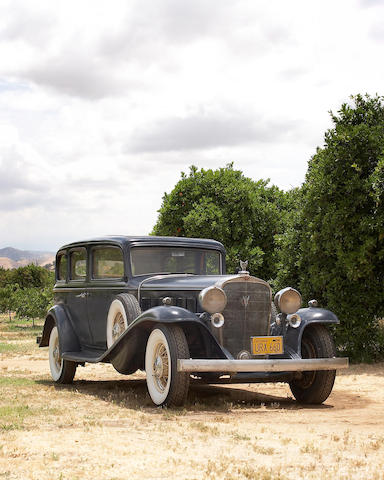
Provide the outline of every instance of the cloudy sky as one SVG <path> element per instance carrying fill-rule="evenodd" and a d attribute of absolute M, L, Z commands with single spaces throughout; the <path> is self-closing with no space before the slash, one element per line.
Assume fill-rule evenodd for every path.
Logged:
<path fill-rule="evenodd" d="M 148 234 L 154 225 L 164 191 L 169 191 L 191 164 L 206 168 L 218 168 L 234 160 L 235 166 L 253 179 L 266 178 L 283 189 L 300 185 L 304 178 L 308 159 L 323 142 L 324 131 L 331 126 L 328 111 L 335 110 L 355 93 L 384 94 L 384 0 L 340 0 L 302 1 L 240 0 L 36 1 L 0 0 L 0 248 L 9 245 L 22 249 L 55 250 L 65 242 L 105 234 Z"/>

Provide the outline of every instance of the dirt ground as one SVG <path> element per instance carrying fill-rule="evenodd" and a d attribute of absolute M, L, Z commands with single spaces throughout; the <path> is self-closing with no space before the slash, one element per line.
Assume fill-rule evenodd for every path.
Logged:
<path fill-rule="evenodd" d="M 47 349 L 38 349 L 33 338 L 39 329 L 29 330 L 21 327 L 7 328 L 0 321 L 0 478 L 45 480 L 94 479 L 120 480 L 125 479 L 272 479 L 384 479 L 384 364 L 354 366 L 338 375 L 333 393 L 323 406 L 302 407 L 292 399 L 288 386 L 281 384 L 218 386 L 192 385 L 186 406 L 182 409 L 153 408 L 147 393 L 143 374 L 125 377 L 115 372 L 110 365 L 91 365 L 79 367 L 72 386 L 56 386 L 50 381 Z"/>

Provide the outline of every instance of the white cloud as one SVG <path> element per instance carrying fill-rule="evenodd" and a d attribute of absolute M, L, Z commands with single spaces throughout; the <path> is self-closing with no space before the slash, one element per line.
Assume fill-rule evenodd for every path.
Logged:
<path fill-rule="evenodd" d="M 321 3 L 290 1 L 168 0 L 106 1 L 52 1 L 0 0 L 0 215 L 0 246 L 9 245 L 27 249 L 54 249 L 63 243 L 81 237 L 116 233 L 145 234 L 152 229 L 164 191 L 169 191 L 191 164 L 206 168 L 217 168 L 230 162 L 254 179 L 271 177 L 271 182 L 285 188 L 299 185 L 304 179 L 307 161 L 322 142 L 324 132 L 330 125 L 328 110 L 335 110 L 354 93 L 381 93 L 384 67 L 378 60 L 382 55 L 381 2 L 372 0 L 325 0 Z"/>

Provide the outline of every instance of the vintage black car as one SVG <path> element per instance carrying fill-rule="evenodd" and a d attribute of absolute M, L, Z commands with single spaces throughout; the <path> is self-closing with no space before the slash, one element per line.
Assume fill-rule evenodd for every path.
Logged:
<path fill-rule="evenodd" d="M 298 402 L 317 404 L 325 401 L 333 388 L 336 369 L 348 367 L 348 358 L 337 358 L 333 341 L 327 325 L 340 323 L 334 313 L 317 307 L 317 301 L 311 301 L 308 308 L 301 308 L 301 295 L 295 289 L 288 287 L 276 293 L 273 304 L 271 288 L 267 282 L 250 275 L 244 262 L 237 274 L 226 274 L 225 250 L 222 244 L 214 240 L 173 237 L 142 237 L 112 236 L 67 244 L 59 250 L 56 257 L 55 305 L 48 311 L 42 335 L 38 340 L 40 347 L 49 346 L 49 361 L 52 378 L 56 383 L 71 383 L 78 364 L 108 362 L 121 374 L 131 374 L 140 369 L 145 371 L 149 395 L 156 405 L 182 405 L 185 401 L 191 379 L 212 383 L 287 382 Z"/>

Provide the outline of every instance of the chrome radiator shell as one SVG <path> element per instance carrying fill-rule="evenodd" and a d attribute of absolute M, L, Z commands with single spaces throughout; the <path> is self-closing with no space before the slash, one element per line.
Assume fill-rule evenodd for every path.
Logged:
<path fill-rule="evenodd" d="M 234 358 L 238 358 L 240 352 L 248 351 L 251 355 L 251 336 L 264 336 L 269 335 L 270 329 L 272 292 L 268 283 L 262 280 L 247 274 L 240 274 L 224 281 L 218 285 L 224 290 L 227 296 L 227 305 L 223 312 L 225 323 L 215 334 L 222 345 Z"/>

